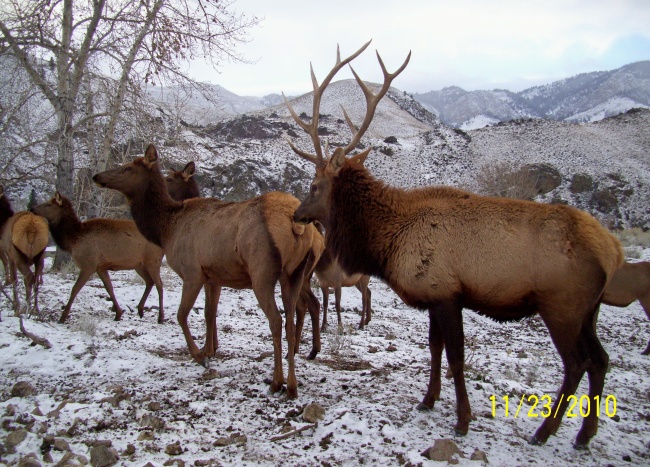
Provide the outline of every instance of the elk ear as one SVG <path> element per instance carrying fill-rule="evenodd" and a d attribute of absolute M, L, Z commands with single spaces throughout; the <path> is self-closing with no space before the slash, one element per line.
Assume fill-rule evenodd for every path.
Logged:
<path fill-rule="evenodd" d="M 54 197 L 55 202 L 60 206 L 63 204 L 63 200 L 61 194 L 57 191 L 56 190 Z"/>
<path fill-rule="evenodd" d="M 144 161 L 150 169 L 152 165 L 158 161 L 158 154 L 156 149 L 154 145 L 150 144 L 146 149 L 144 157 Z"/>
<path fill-rule="evenodd" d="M 354 164 L 358 164 L 363 165 L 367 157 L 372 149 L 372 147 L 369 147 L 369 148 L 362 152 L 351 157 L 350 159 Z"/>
<path fill-rule="evenodd" d="M 184 168 L 182 173 L 183 177 L 186 181 L 190 179 L 195 173 L 195 165 L 194 161 L 191 161 L 187 163 L 187 164 Z"/>
<path fill-rule="evenodd" d="M 329 161 L 328 165 L 333 169 L 336 174 L 344 164 L 346 159 L 344 149 L 342 148 L 336 148 L 332 156 Z"/>

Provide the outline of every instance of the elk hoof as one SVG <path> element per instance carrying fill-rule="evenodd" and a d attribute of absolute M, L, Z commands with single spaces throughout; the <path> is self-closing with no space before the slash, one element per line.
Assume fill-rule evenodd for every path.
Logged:
<path fill-rule="evenodd" d="M 534 435 L 529 439 L 528 444 L 531 445 L 540 446 L 544 444 L 544 442 L 539 439 L 536 435 Z"/>
<path fill-rule="evenodd" d="M 425 402 L 420 402 L 416 407 L 417 410 L 420 411 L 429 411 L 433 409 L 433 405 L 430 406 L 424 403 Z"/>
<path fill-rule="evenodd" d="M 276 393 L 282 390 L 283 388 L 283 384 L 281 383 L 276 383 L 272 381 L 269 389 L 272 394 Z"/>
<path fill-rule="evenodd" d="M 456 435 L 463 436 L 467 435 L 469 427 L 467 426 L 462 426 L 456 425 L 454 428 L 454 432 Z"/>
<path fill-rule="evenodd" d="M 287 388 L 287 399 L 297 399 L 298 395 L 298 393 L 297 388 Z"/>
<path fill-rule="evenodd" d="M 320 332 L 322 333 L 326 333 L 328 329 L 328 326 L 327 325 L 323 325 L 322 327 L 321 325 L 321 329 Z"/>
<path fill-rule="evenodd" d="M 319 352 L 320 351 L 313 349 L 307 357 L 308 360 L 314 360 Z"/>

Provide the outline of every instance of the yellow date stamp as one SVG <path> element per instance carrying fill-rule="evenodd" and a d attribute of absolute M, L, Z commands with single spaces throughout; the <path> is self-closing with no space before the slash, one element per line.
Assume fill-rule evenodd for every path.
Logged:
<path fill-rule="evenodd" d="M 500 398 L 494 395 L 490 396 L 492 412 L 492 417 L 495 418 L 501 413 L 504 417 L 513 417 L 526 416 L 530 418 L 543 417 L 541 418 L 557 417 L 559 408 L 563 402 L 564 394 L 560 394 L 560 398 L 553 414 L 553 400 L 552 396 L 545 394 L 540 397 L 533 394 L 528 395 L 524 394 L 520 398 L 513 413 L 515 399 L 505 395 Z M 612 395 L 607 395 L 603 400 L 599 395 L 592 398 L 587 395 L 578 396 L 574 395 L 569 395 L 565 401 L 569 404 L 566 413 L 567 418 L 588 417 L 594 411 L 598 418 L 603 414 L 610 418 L 616 416 L 616 398 Z M 528 407 L 522 408 L 525 401 Z"/>

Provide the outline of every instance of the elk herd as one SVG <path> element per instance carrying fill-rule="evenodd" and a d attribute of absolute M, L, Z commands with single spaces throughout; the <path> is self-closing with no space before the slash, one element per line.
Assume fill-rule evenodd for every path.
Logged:
<path fill-rule="evenodd" d="M 306 122 L 285 98 L 285 103 L 296 124 L 310 136 L 313 153 L 288 142 L 294 153 L 313 164 L 315 173 L 308 195 L 302 202 L 287 193 L 271 192 L 239 203 L 200 197 L 192 161 L 180 171 L 162 175 L 160 155 L 154 145 L 149 145 L 143 155 L 124 165 L 93 175 L 96 185 L 121 192 L 127 198 L 133 220 L 95 219 L 80 221 L 69 199 L 56 192 L 51 199 L 27 211 L 15 213 L 0 186 L 0 255 L 5 271 L 5 284 L 14 284 L 14 304 L 18 306 L 16 269 L 23 275 L 27 301 L 38 307 L 38 289 L 42 279 L 44 252 L 50 232 L 58 247 L 70 253 L 79 273 L 59 322 L 68 320 L 75 297 L 93 273 L 97 273 L 113 303 L 116 321 L 122 317 L 108 271 L 135 270 L 146 284 L 137 312 L 143 318 L 146 300 L 154 284 L 159 294 L 158 324 L 164 321 L 163 292 L 160 270 L 163 256 L 182 281 L 182 294 L 177 315 L 192 360 L 205 366 L 218 347 L 217 309 L 222 288 L 251 289 L 268 321 L 273 341 L 274 368 L 270 391 L 277 392 L 286 384 L 287 398 L 298 397 L 295 361 L 305 316 L 308 312 L 312 323 L 312 348 L 308 358 L 313 359 L 320 350 L 320 332 L 327 328 L 328 289 L 334 289 L 339 326 L 341 287 L 357 286 L 362 297 L 361 330 L 371 321 L 370 276 L 384 281 L 407 305 L 428 312 L 431 365 L 427 390 L 417 409 L 432 410 L 441 393 L 441 354 L 445 350 L 455 387 L 458 434 L 467 434 L 472 416 L 464 376 L 463 308 L 500 321 L 513 321 L 539 313 L 563 362 L 564 378 L 550 416 L 544 420 L 529 442 L 542 444 L 557 431 L 569 400 L 586 372 L 589 384 L 588 395 L 594 402 L 602 395 L 609 358 L 598 339 L 596 325 L 600 302 L 622 308 L 639 299 L 650 320 L 650 263 L 625 263 L 622 249 L 615 237 L 588 214 L 568 206 L 482 196 L 450 187 L 436 186 L 407 190 L 390 186 L 374 177 L 363 164 L 373 148 L 355 152 L 373 119 L 380 100 L 409 62 L 410 54 L 396 71 L 390 74 L 377 53 L 384 80 L 377 89 L 367 84 L 350 68 L 366 99 L 366 113 L 361 124 L 355 124 L 343 108 L 343 116 L 352 133 L 348 145 L 332 149 L 319 139 L 319 112 L 322 95 L 334 76 L 368 47 L 368 43 L 342 61 L 338 49 L 336 63 L 320 85 L 312 69 L 313 113 Z M 205 344 L 199 349 L 188 327 L 188 317 L 202 288 L 205 293 Z M 585 417 L 575 440 L 576 447 L 586 446 L 599 428 L 595 410 Z M 320 304 L 311 289 L 311 276 L 316 275 L 323 292 L 323 319 L 320 327 Z M 287 345 L 288 376 L 283 375 L 282 331 L 283 321 Z M 278 283 L 285 316 L 284 320 L 276 303 L 275 288 Z M 650 354 L 650 342 L 643 353 Z"/>

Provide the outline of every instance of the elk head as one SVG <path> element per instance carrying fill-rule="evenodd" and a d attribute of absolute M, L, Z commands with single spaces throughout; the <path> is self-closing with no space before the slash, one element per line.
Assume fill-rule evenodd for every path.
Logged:
<path fill-rule="evenodd" d="M 336 147 L 330 158 L 326 143 L 324 155 L 318 132 L 318 121 L 320 104 L 323 92 L 334 76 L 342 67 L 350 62 L 364 51 L 371 42 L 368 42 L 352 55 L 341 62 L 338 46 L 336 63 L 321 85 L 318 84 L 311 66 L 311 76 L 314 90 L 313 95 L 313 110 L 311 123 L 307 124 L 299 117 L 285 97 L 285 102 L 293 118 L 303 130 L 310 135 L 316 154 L 310 154 L 299 149 L 289 141 L 292 151 L 316 165 L 316 175 L 311 184 L 310 191 L 308 195 L 294 213 L 294 221 L 301 223 L 308 223 L 314 221 L 319 221 L 328 229 L 329 219 L 330 196 L 333 182 L 341 169 L 346 164 L 358 164 L 362 166 L 372 147 L 350 157 L 346 157 L 359 143 L 361 138 L 369 127 L 379 102 L 389 89 L 392 81 L 397 76 L 404 70 L 410 59 L 410 52 L 402 65 L 392 74 L 388 72 L 378 52 L 377 57 L 384 76 L 384 83 L 375 95 L 360 78 L 351 66 L 349 66 L 366 99 L 366 114 L 362 123 L 358 128 L 353 124 L 344 108 L 342 110 L 346 121 L 352 133 L 352 139 L 346 147 Z"/>
<path fill-rule="evenodd" d="M 32 207 L 31 211 L 35 214 L 45 218 L 51 225 L 58 225 L 62 218 L 64 209 L 63 207 L 65 200 L 69 205 L 70 202 L 64 199 L 60 193 L 56 191 L 53 197 L 48 201 L 39 205 Z"/>
<path fill-rule="evenodd" d="M 158 158 L 158 154 L 154 145 L 150 144 L 145 151 L 145 155 L 119 167 L 93 175 L 93 181 L 101 187 L 113 189 L 121 192 L 130 200 L 134 198 L 137 194 L 143 192 L 147 187 L 146 185 L 150 179 L 149 173 L 153 170 L 157 170 L 156 165 Z"/>
<path fill-rule="evenodd" d="M 193 178 L 195 174 L 195 162 L 190 160 L 182 170 L 178 171 L 171 169 L 165 179 L 166 181 L 167 190 L 172 199 L 179 201 L 200 196 L 198 186 Z"/>

